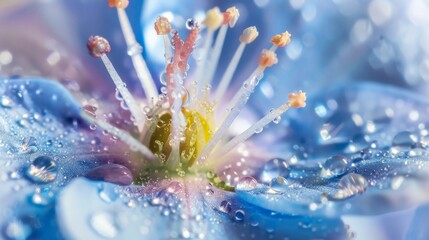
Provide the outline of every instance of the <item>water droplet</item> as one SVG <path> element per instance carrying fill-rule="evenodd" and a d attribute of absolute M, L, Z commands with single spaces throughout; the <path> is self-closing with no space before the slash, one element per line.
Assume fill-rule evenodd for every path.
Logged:
<path fill-rule="evenodd" d="M 245 212 L 242 210 L 240 209 L 236 211 L 235 214 L 235 220 L 238 221 L 243 221 L 245 217 Z"/>
<path fill-rule="evenodd" d="M 182 188 L 182 184 L 176 181 L 172 181 L 174 182 L 171 182 L 168 186 L 166 190 L 168 191 L 166 192 L 171 194 L 179 192 Z"/>
<path fill-rule="evenodd" d="M 97 116 L 96 115 L 97 107 L 90 105 L 86 105 L 81 108 L 87 113 L 93 117 Z"/>
<path fill-rule="evenodd" d="M 405 152 L 410 150 L 415 147 L 418 141 L 418 136 L 407 131 L 404 131 L 399 133 L 393 138 L 392 143 L 392 153 L 397 154 L 395 153 L 401 152 Z"/>
<path fill-rule="evenodd" d="M 281 116 L 278 116 L 274 118 L 273 121 L 274 124 L 279 124 L 281 120 Z"/>
<path fill-rule="evenodd" d="M 339 188 L 337 192 L 332 196 L 331 195 L 331 199 L 337 200 L 341 200 L 352 197 L 358 194 L 365 192 L 368 186 L 368 183 L 366 179 L 362 175 L 354 173 L 349 173 L 341 178 L 339 184 Z"/>
<path fill-rule="evenodd" d="M 134 44 L 130 46 L 127 50 L 127 54 L 130 56 L 134 56 L 142 53 L 143 49 L 141 45 L 137 43 L 134 43 Z"/>
<path fill-rule="evenodd" d="M 36 189 L 34 193 L 31 197 L 31 202 L 35 204 L 35 205 L 46 206 L 52 202 L 54 194 L 50 189 L 47 188 L 42 190 L 40 189 Z"/>
<path fill-rule="evenodd" d="M 258 134 L 262 132 L 263 130 L 263 128 L 257 128 L 259 129 L 255 129 L 254 133 L 255 131 L 255 134 Z"/>
<path fill-rule="evenodd" d="M 244 191 L 248 191 L 252 190 L 256 188 L 258 184 L 257 180 L 252 177 L 248 176 L 239 180 L 238 184 L 237 182 L 236 189 L 239 190 Z"/>
<path fill-rule="evenodd" d="M 190 18 L 186 20 L 185 27 L 189 30 L 190 30 L 194 29 L 198 27 L 198 21 L 197 23 L 196 19 L 192 18 Z"/>
<path fill-rule="evenodd" d="M 289 181 L 286 179 L 282 177 L 277 177 L 272 179 L 270 185 L 270 189 L 275 191 L 278 192 L 283 192 L 287 190 L 289 185 Z"/>
<path fill-rule="evenodd" d="M 100 198 L 101 199 L 107 203 L 111 203 L 117 200 L 119 196 L 115 190 L 114 187 L 105 185 L 106 184 L 100 184 L 98 188 L 98 194 Z"/>
<path fill-rule="evenodd" d="M 231 202 L 226 200 L 225 200 L 223 201 L 222 201 L 220 205 L 219 210 L 225 213 L 229 213 L 231 210 Z"/>
<path fill-rule="evenodd" d="M 0 104 L 1 106 L 5 108 L 9 108 L 12 107 L 13 103 L 11 99 L 8 97 L 4 95 L 2 97 L 1 95 Z"/>
<path fill-rule="evenodd" d="M 163 71 L 160 75 L 159 80 L 160 78 L 160 83 L 163 85 L 167 85 L 167 75 L 165 71 Z"/>
<path fill-rule="evenodd" d="M 46 183 L 51 182 L 56 179 L 58 169 L 55 161 L 49 157 L 45 156 L 41 156 L 37 158 L 36 158 L 28 168 L 27 171 L 27 176 L 33 181 L 37 183 Z"/>
<path fill-rule="evenodd" d="M 27 239 L 31 235 L 32 229 L 29 225 L 22 222 L 22 221 L 17 220 L 13 220 L 9 222 L 8 223 L 5 227 L 5 234 L 8 239 L 18 240 Z"/>
<path fill-rule="evenodd" d="M 340 176 L 346 172 L 348 166 L 348 162 L 347 158 L 342 156 L 337 155 L 329 158 L 324 162 L 322 171 L 321 172 L 321 177 L 328 178 Z"/>
<path fill-rule="evenodd" d="M 93 214 L 90 218 L 90 223 L 95 232 L 99 234 L 100 236 L 108 238 L 112 238 L 116 237 L 119 231 L 119 229 L 117 225 L 115 216 L 113 214 L 105 212 L 98 212 L 100 213 Z"/>
<path fill-rule="evenodd" d="M 286 161 L 286 160 L 278 158 L 274 158 L 274 159 L 269 160 L 264 166 L 262 171 L 260 175 L 261 180 L 264 182 L 268 183 L 274 178 L 278 177 L 279 176 L 288 178 L 289 172 L 290 172 L 289 165 Z"/>

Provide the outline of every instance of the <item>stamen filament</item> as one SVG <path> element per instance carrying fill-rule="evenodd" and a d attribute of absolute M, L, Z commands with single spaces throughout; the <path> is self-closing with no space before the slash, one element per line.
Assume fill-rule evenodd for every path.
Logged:
<path fill-rule="evenodd" d="M 166 65 L 170 62 L 173 56 L 171 45 L 171 41 L 170 40 L 168 37 L 168 35 L 164 35 L 162 36 L 163 38 L 165 50 L 165 57 Z"/>
<path fill-rule="evenodd" d="M 155 84 L 153 80 L 146 64 L 141 54 L 141 46 L 137 42 L 129 21 L 128 17 L 124 9 L 117 8 L 119 20 L 124 37 L 128 48 L 128 52 L 131 57 L 135 70 L 140 81 L 145 94 L 148 99 L 148 104 L 152 107 L 157 100 L 158 96 L 158 92 Z"/>
<path fill-rule="evenodd" d="M 122 80 L 115 69 L 113 65 L 109 59 L 106 54 L 102 54 L 100 57 L 102 60 L 117 89 L 121 95 L 122 95 L 123 99 L 129 108 L 131 114 L 134 119 L 133 123 L 138 127 L 139 132 L 142 132 L 144 128 L 145 122 L 145 118 L 143 113 L 140 108 L 140 107 L 137 102 L 129 91 L 126 87 L 126 85 Z"/>
<path fill-rule="evenodd" d="M 222 51 L 223 46 L 227 31 L 229 26 L 225 24 L 221 26 L 215 41 L 215 43 L 210 55 L 210 58 L 207 71 L 206 79 L 206 84 L 211 84 L 212 81 L 217 67 L 220 55 Z"/>
<path fill-rule="evenodd" d="M 129 133 L 123 130 L 117 128 L 108 123 L 108 122 L 97 119 L 90 116 L 86 113 L 85 112 L 81 112 L 81 116 L 88 121 L 96 124 L 101 128 L 113 134 L 118 137 L 121 141 L 128 145 L 132 150 L 135 150 L 141 153 L 145 158 L 146 159 L 154 163 L 157 163 L 156 159 L 157 159 L 155 155 L 151 152 L 151 150 L 144 145 L 139 141 L 131 136 Z"/>
<path fill-rule="evenodd" d="M 219 101 L 223 98 L 225 93 L 227 89 L 239 62 L 244 51 L 246 44 L 241 42 L 234 54 L 232 59 L 227 68 L 221 80 L 217 89 L 214 97 L 215 101 Z"/>

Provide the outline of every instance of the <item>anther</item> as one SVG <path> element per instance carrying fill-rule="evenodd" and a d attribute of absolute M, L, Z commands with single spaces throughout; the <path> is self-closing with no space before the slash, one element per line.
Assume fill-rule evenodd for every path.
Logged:
<path fill-rule="evenodd" d="M 276 35 L 271 38 L 271 42 L 272 44 L 277 46 L 278 47 L 283 47 L 290 43 L 291 39 L 291 35 L 290 33 L 286 31 L 286 32 L 279 34 Z"/>
<path fill-rule="evenodd" d="M 109 7 L 115 7 L 119 9 L 124 9 L 128 7 L 129 3 L 129 1 L 127 0 L 109 0 L 108 3 Z"/>
<path fill-rule="evenodd" d="M 238 9 L 235 7 L 230 7 L 224 12 L 223 17 L 223 24 L 227 24 L 232 28 L 235 26 L 240 16 Z"/>
<path fill-rule="evenodd" d="M 159 16 L 156 20 L 154 24 L 155 32 L 156 30 L 157 35 L 165 35 L 170 33 L 171 31 L 171 26 L 170 22 L 167 18 L 163 16 Z"/>
<path fill-rule="evenodd" d="M 111 50 L 109 42 L 104 38 L 99 36 L 91 36 L 88 41 L 87 43 L 87 47 L 89 51 L 89 52 L 93 57 L 98 58 L 107 53 Z"/>
<path fill-rule="evenodd" d="M 301 108 L 306 106 L 306 93 L 301 91 L 300 91 L 296 93 L 290 93 L 288 96 L 290 106 L 294 108 Z"/>
<path fill-rule="evenodd" d="M 248 44 L 252 42 L 258 37 L 259 33 L 257 30 L 258 29 L 254 26 L 253 26 L 245 29 L 239 39 L 242 43 Z"/>
<path fill-rule="evenodd" d="M 211 30 L 215 30 L 218 28 L 219 28 L 223 21 L 223 15 L 220 11 L 218 7 L 214 7 L 208 11 L 205 20 L 202 22 Z"/>
<path fill-rule="evenodd" d="M 266 50 L 264 49 L 262 52 L 258 62 L 259 66 L 264 68 L 269 67 L 270 67 L 278 62 L 277 56 L 275 52 L 274 51 Z"/>

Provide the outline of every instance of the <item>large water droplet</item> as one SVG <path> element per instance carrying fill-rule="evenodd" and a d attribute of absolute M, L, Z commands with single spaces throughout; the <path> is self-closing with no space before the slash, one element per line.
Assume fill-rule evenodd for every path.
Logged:
<path fill-rule="evenodd" d="M 321 177 L 328 178 L 340 176 L 346 172 L 348 166 L 348 162 L 347 158 L 342 156 L 337 155 L 329 158 L 324 162 L 323 167 L 321 173 Z"/>
<path fill-rule="evenodd" d="M 277 177 L 272 179 L 270 185 L 270 189 L 275 191 L 276 192 L 283 192 L 287 190 L 290 184 L 288 180 L 282 177 Z"/>
<path fill-rule="evenodd" d="M 36 158 L 28 168 L 27 171 L 27 176 L 33 181 L 37 183 L 45 183 L 52 182 L 56 178 L 58 170 L 57 165 L 55 161 L 49 157 L 45 156 L 39 156 L 41 157 Z"/>
<path fill-rule="evenodd" d="M 277 177 L 280 176 L 288 178 L 289 172 L 290 172 L 289 165 L 286 161 L 286 160 L 278 158 L 274 158 L 274 159 L 269 160 L 264 166 L 262 171 L 260 175 L 261 180 L 264 182 L 269 183 L 272 179 Z"/>
<path fill-rule="evenodd" d="M 99 234 L 100 236 L 108 238 L 112 238 L 116 237 L 119 231 L 118 225 L 117 225 L 115 216 L 113 214 L 105 212 L 98 212 L 100 213 L 93 214 L 90 218 L 90 223 L 95 232 Z"/>
<path fill-rule="evenodd" d="M 257 187 L 258 183 L 253 177 L 248 176 L 239 180 L 238 184 L 237 182 L 236 189 L 238 190 L 245 191 L 249 191 L 255 189 Z"/>
<path fill-rule="evenodd" d="M 393 138 L 392 143 L 392 153 L 396 154 L 396 153 L 409 151 L 410 150 L 415 147 L 418 141 L 418 136 L 407 131 L 404 131 L 399 133 Z"/>
<path fill-rule="evenodd" d="M 132 174 L 130 170 L 124 166 L 117 164 L 107 164 L 95 168 L 88 172 L 85 176 L 88 178 L 96 180 L 102 180 L 104 181 L 122 185 L 128 185 L 132 183 L 133 179 L 133 178 Z"/>
<path fill-rule="evenodd" d="M 339 188 L 337 192 L 332 196 L 331 195 L 331 199 L 338 200 L 340 200 L 352 197 L 358 194 L 365 192 L 368 186 L 368 183 L 366 179 L 362 175 L 354 173 L 349 173 L 341 178 L 339 184 Z"/>

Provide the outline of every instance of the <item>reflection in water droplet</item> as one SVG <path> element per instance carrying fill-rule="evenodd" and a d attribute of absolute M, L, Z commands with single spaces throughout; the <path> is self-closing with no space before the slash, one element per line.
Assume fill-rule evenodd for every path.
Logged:
<path fill-rule="evenodd" d="M 248 176 L 241 179 L 240 180 L 237 184 L 236 187 L 237 190 L 245 191 L 249 191 L 255 189 L 257 187 L 258 183 L 253 177 Z"/>
<path fill-rule="evenodd" d="M 116 201 L 116 200 L 119 197 L 113 186 L 106 186 L 105 184 L 101 183 L 98 187 L 98 194 L 100 198 L 101 199 L 106 202 L 109 203 Z"/>
<path fill-rule="evenodd" d="M 270 189 L 275 191 L 278 192 L 283 192 L 287 190 L 290 184 L 288 180 L 282 177 L 277 177 L 272 179 L 270 185 Z"/>
<path fill-rule="evenodd" d="M 324 162 L 322 171 L 321 172 L 321 177 L 328 178 L 340 176 L 346 172 L 348 166 L 348 162 L 347 158 L 342 156 L 337 155 L 329 158 Z"/>
<path fill-rule="evenodd" d="M 222 201 L 220 205 L 219 210 L 223 212 L 228 213 L 231 211 L 231 202 L 226 200 L 225 200 L 223 201 Z"/>
<path fill-rule="evenodd" d="M 339 188 L 337 192 L 332 196 L 329 197 L 334 200 L 341 200 L 349 198 L 361 193 L 365 192 L 368 186 L 368 182 L 367 181 L 362 175 L 354 173 L 349 173 L 341 178 L 339 184 Z"/>
<path fill-rule="evenodd" d="M 399 133 L 393 138 L 391 151 L 395 154 L 401 152 L 406 152 L 410 150 L 415 147 L 418 141 L 418 136 L 407 131 L 404 131 Z"/>
<path fill-rule="evenodd" d="M 108 238 L 112 238 L 116 237 L 119 231 L 119 229 L 117 225 L 115 217 L 113 214 L 105 212 L 98 212 L 100 213 L 93 214 L 90 218 L 90 224 L 95 232 L 101 236 L 104 237 Z"/>
<path fill-rule="evenodd" d="M 27 176 L 32 180 L 37 183 L 45 183 L 52 182 L 56 178 L 58 170 L 57 165 L 55 161 L 49 157 L 45 156 L 41 156 L 37 158 L 36 158 L 28 168 L 27 171 Z"/>
<path fill-rule="evenodd" d="M 274 178 L 281 176 L 281 177 L 285 177 L 287 178 L 290 172 L 289 165 L 286 160 L 278 158 L 274 158 L 274 159 L 269 160 L 264 166 L 262 171 L 260 175 L 260 179 L 264 182 L 268 183 Z"/>
<path fill-rule="evenodd" d="M 242 210 L 240 209 L 236 211 L 235 214 L 235 220 L 239 221 L 243 221 L 245 217 L 245 212 Z"/>

